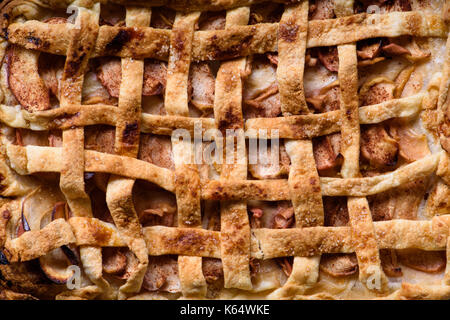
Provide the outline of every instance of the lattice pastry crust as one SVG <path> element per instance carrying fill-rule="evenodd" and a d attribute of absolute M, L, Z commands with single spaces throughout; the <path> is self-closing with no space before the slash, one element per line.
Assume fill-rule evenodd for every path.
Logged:
<path fill-rule="evenodd" d="M 406 299 L 450 298 L 450 156 L 450 41 L 448 37 L 449 0 L 408 1 L 280 0 L 152 1 L 94 0 L 14 0 L 1 3 L 0 73 L 1 171 L 0 228 L 0 299 L 175 299 L 179 298 L 360 299 L 373 298 Z M 244 160 L 223 164 L 194 164 L 194 140 L 169 139 L 180 128 L 196 134 L 200 125 L 202 132 L 245 129 L 247 143 L 233 142 L 232 155 Z M 279 167 L 251 162 L 248 149 L 260 128 L 280 135 Z M 217 134 L 200 143 L 204 149 L 221 141 Z M 78 287 L 69 287 L 76 270 L 80 271 Z"/>

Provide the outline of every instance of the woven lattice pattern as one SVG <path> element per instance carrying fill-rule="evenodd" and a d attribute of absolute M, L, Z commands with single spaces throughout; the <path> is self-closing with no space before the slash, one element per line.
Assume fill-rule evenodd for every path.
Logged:
<path fill-rule="evenodd" d="M 57 298 L 128 298 L 143 292 L 143 282 L 153 256 L 175 255 L 181 295 L 185 297 L 211 297 L 209 285 L 202 268 L 205 259 L 221 259 L 224 291 L 251 296 L 254 289 L 253 261 L 294 257 L 287 278 L 281 286 L 262 293 L 270 298 L 320 298 L 339 297 L 336 288 L 330 289 L 320 279 L 321 255 L 356 253 L 357 279 L 361 297 L 416 298 L 450 298 L 449 238 L 450 212 L 441 205 L 427 211 L 428 220 L 394 219 L 375 222 L 368 199 L 433 175 L 435 188 L 445 196 L 450 183 L 448 117 L 449 100 L 450 46 L 448 40 L 439 75 L 435 76 L 426 89 L 407 96 L 396 95 L 390 99 L 361 104 L 359 42 L 379 38 L 413 37 L 447 39 L 446 1 L 440 2 L 442 15 L 414 10 L 385 12 L 378 14 L 355 13 L 353 1 L 331 1 L 335 15 L 332 19 L 311 20 L 311 4 L 307 1 L 278 1 L 283 9 L 279 22 L 250 24 L 252 7 L 261 1 L 213 1 L 206 5 L 201 1 L 156 1 L 129 7 L 125 1 L 112 1 L 125 8 L 125 26 L 100 24 L 101 11 L 107 4 L 79 0 L 76 21 L 59 23 L 33 19 L 34 11 L 65 9 L 70 3 L 54 0 L 36 4 L 13 1 L 4 5 L 2 53 L 10 44 L 24 51 L 66 56 L 61 78 L 58 109 L 39 109 L 39 102 L 22 109 L 4 102 L 0 107 L 0 118 L 5 127 L 41 132 L 62 131 L 60 146 L 25 145 L 2 140 L 2 186 L 4 221 L 0 233 L 3 259 L 16 264 L 41 258 L 60 247 L 78 248 L 80 264 L 88 282 L 78 289 L 58 292 Z M 186 156 L 194 147 L 193 141 L 170 141 L 174 168 L 164 168 L 138 158 L 142 136 L 146 134 L 169 136 L 177 129 L 185 129 L 194 134 L 194 125 L 200 123 L 203 130 L 256 129 L 278 130 L 290 162 L 287 179 L 249 179 L 247 162 L 222 165 L 218 179 L 205 178 Z M 428 112 L 435 112 L 438 147 L 419 158 L 376 175 L 368 175 L 360 169 L 360 156 L 365 139 L 363 127 L 399 119 L 412 119 Z M 244 119 L 242 93 L 248 65 L 253 56 L 277 52 L 276 76 L 281 109 L 281 116 Z M 405 249 L 446 252 L 447 268 L 437 282 L 424 280 L 393 287 L 382 265 L 381 252 Z M 306 50 L 337 46 L 338 65 L 336 74 L 340 108 L 316 113 L 305 93 L 303 73 L 310 58 Z M 29 216 L 30 228 L 18 236 L 13 226 L 20 218 L 23 226 L 24 202 L 41 187 L 29 175 L 59 173 L 59 186 L 70 211 L 70 218 L 53 220 L 41 228 L 35 228 Z M 83 85 L 90 60 L 108 56 L 120 57 L 121 72 L 116 104 L 82 104 Z M 143 227 L 133 201 L 136 179 L 148 182 L 176 195 L 176 227 L 158 225 Z M 200 61 L 217 61 L 212 117 L 194 117 L 190 114 L 189 81 L 190 66 Z M 249 200 L 290 201 L 293 207 L 295 226 L 288 228 L 252 228 L 249 218 Z M 168 60 L 164 97 L 165 115 L 142 112 L 145 59 Z M 316 164 L 314 139 L 340 132 L 342 164 L 334 176 L 322 175 Z M 125 247 L 133 254 L 133 265 L 119 286 L 104 275 L 102 249 L 106 247 Z M 86 180 L 86 173 L 110 174 L 105 184 L 106 204 L 113 220 L 108 222 L 95 218 Z M 85 131 L 92 125 L 114 126 L 114 150 L 110 154 L 85 148 Z M 323 197 L 343 198 L 348 211 L 348 223 L 344 225 L 327 225 Z M 208 201 L 219 201 L 220 230 L 209 230 L 202 227 L 202 207 Z M 224 28 L 220 30 L 196 30 L 203 11 L 226 11 Z M 150 27 L 159 6 L 177 11 L 170 30 Z"/>

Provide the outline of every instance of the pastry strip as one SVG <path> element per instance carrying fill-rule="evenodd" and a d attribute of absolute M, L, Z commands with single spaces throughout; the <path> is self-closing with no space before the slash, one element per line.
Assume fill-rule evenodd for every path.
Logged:
<path fill-rule="evenodd" d="M 306 41 L 307 37 L 309 1 L 301 1 L 298 5 L 287 6 L 281 18 L 278 31 L 278 54 L 277 81 L 280 95 L 282 114 L 285 117 L 291 114 L 309 113 L 305 97 L 303 83 L 303 76 L 305 63 Z"/>
<path fill-rule="evenodd" d="M 242 102 L 242 80 L 241 76 L 245 71 L 246 59 L 242 58 L 222 63 L 217 74 L 215 88 L 214 113 L 217 129 L 221 131 L 223 136 L 232 140 L 233 150 L 231 151 L 232 161 L 224 160 L 221 172 L 220 181 L 233 181 L 237 179 L 245 179 L 247 175 L 247 164 L 245 146 L 242 142 L 241 135 L 243 127 Z M 222 201 L 220 204 L 221 226 L 220 236 L 221 240 L 222 263 L 224 275 L 224 287 L 250 290 L 252 286 L 250 275 L 250 228 L 246 201 Z M 226 29 L 247 24 L 249 19 L 250 11 L 249 6 L 227 11 L 226 18 Z M 237 130 L 233 133 L 227 132 L 227 130 Z"/>
<path fill-rule="evenodd" d="M 56 219 L 42 229 L 34 231 L 29 231 L 24 233 L 19 237 L 9 241 L 5 244 L 6 252 L 10 254 L 9 261 L 28 261 L 43 256 L 49 252 L 63 245 L 67 245 L 76 241 L 75 237 L 69 224 L 62 219 Z"/>
<path fill-rule="evenodd" d="M 81 104 L 82 86 L 84 78 L 84 74 L 98 33 L 99 6 L 97 5 L 96 12 L 91 12 L 85 9 L 81 8 L 75 23 L 75 27 L 71 29 L 71 39 L 67 52 L 67 56 L 61 82 L 61 98 L 60 105 L 64 107 L 71 104 Z M 84 164 L 83 160 L 84 144 L 84 129 L 81 128 L 63 130 L 63 152 L 61 156 L 62 165 L 60 182 L 60 186 L 62 191 L 66 197 L 70 208 L 75 215 L 91 215 L 90 200 L 84 189 Z"/>
<path fill-rule="evenodd" d="M 443 152 L 428 156 L 388 173 L 371 177 L 344 179 L 340 178 L 320 177 L 320 186 L 324 196 L 366 196 L 376 194 L 402 185 L 410 181 L 412 177 L 419 179 L 435 172 Z M 90 172 L 107 172 L 135 179 L 142 179 L 154 183 L 171 192 L 175 191 L 175 176 L 169 169 L 161 168 L 147 162 L 132 158 L 113 155 L 85 149 L 85 171 Z M 202 185 L 202 199 L 215 200 L 237 200 L 244 199 L 251 195 L 252 199 L 273 201 L 290 199 L 288 183 L 286 180 L 237 180 L 209 180 Z M 12 145 L 8 145 L 6 149 L 8 157 L 13 169 L 19 174 L 24 175 L 40 172 L 60 172 L 62 167 L 60 162 L 62 149 L 56 148 L 33 146 L 24 147 Z"/>
<path fill-rule="evenodd" d="M 310 113 L 305 99 L 303 83 L 309 5 L 309 1 L 303 1 L 299 4 L 287 7 L 281 18 L 279 31 L 277 82 L 278 81 L 283 116 L 285 117 L 291 114 Z M 292 204 L 294 209 L 296 227 L 299 228 L 323 225 L 324 217 L 320 182 L 313 153 L 312 140 L 294 141 L 285 141 L 285 146 L 291 162 L 289 173 L 288 182 Z M 274 298 L 289 296 L 293 294 L 304 294 L 306 290 L 315 284 L 319 278 L 319 272 L 320 256 L 308 258 L 295 256 L 293 262 L 292 271 L 283 287 L 272 294 Z"/>
<path fill-rule="evenodd" d="M 65 129 L 75 126 L 84 126 L 100 124 L 115 126 L 117 121 L 117 107 L 105 105 L 72 105 L 44 111 L 29 112 L 0 104 L 0 118 L 2 122 L 13 128 L 25 128 L 37 131 L 55 129 Z M 256 129 L 267 129 L 270 135 L 271 130 L 278 129 L 280 138 L 299 139 L 305 139 L 340 131 L 340 110 L 317 114 L 297 115 L 273 118 L 258 118 L 250 119 L 245 122 L 246 130 Z M 359 108 L 359 123 L 364 124 L 378 123 L 393 118 L 415 116 L 421 109 L 421 105 L 424 94 L 420 93 L 404 98 L 390 100 L 382 103 Z M 204 131 L 215 128 L 214 120 L 207 118 L 193 118 L 174 115 L 163 116 L 143 113 L 140 118 L 142 132 L 166 135 L 171 135 L 175 129 L 187 129 L 192 135 L 196 124 Z M 245 136 L 254 138 L 251 131 L 247 131 Z"/>

